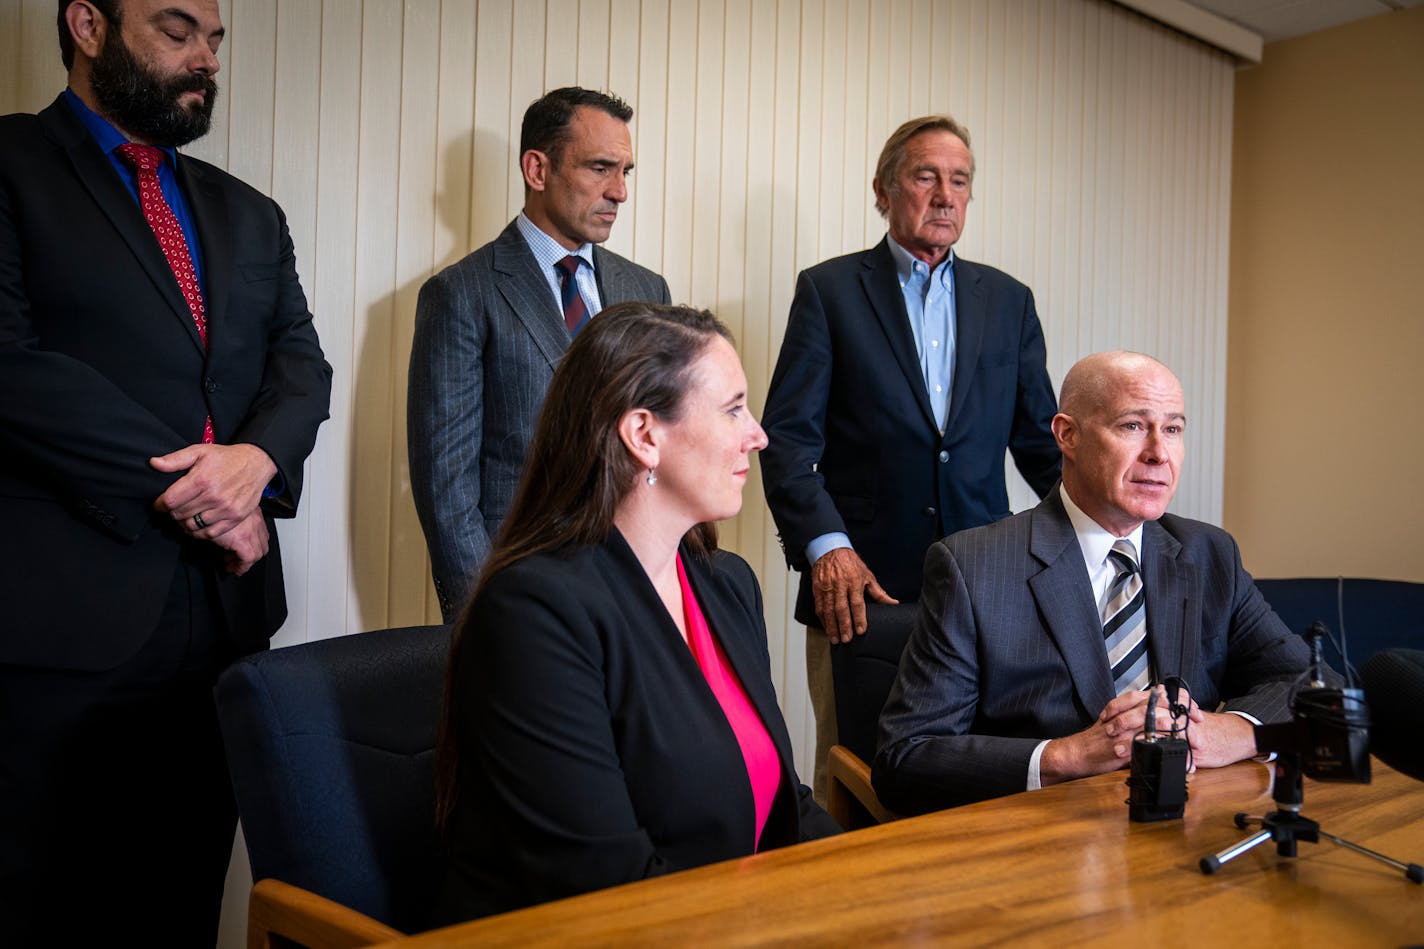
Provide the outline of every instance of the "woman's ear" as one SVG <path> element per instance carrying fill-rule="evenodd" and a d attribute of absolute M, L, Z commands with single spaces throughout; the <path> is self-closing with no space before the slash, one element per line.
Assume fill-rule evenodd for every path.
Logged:
<path fill-rule="evenodd" d="M 658 466 L 661 440 L 661 426 L 656 416 L 650 410 L 639 408 L 628 411 L 620 420 L 618 426 L 618 433 L 625 447 L 641 468 L 654 469 Z"/>

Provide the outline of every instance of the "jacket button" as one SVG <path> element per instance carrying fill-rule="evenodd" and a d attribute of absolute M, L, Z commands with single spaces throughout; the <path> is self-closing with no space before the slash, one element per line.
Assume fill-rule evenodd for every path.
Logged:
<path fill-rule="evenodd" d="M 927 507 L 923 510 L 923 514 L 927 516 L 932 517 L 936 516 L 937 512 L 936 508 L 932 507 Z"/>
<path fill-rule="evenodd" d="M 218 383 L 212 378 L 205 379 L 205 388 L 208 393 L 216 393 L 220 387 Z"/>
<path fill-rule="evenodd" d="M 947 450 L 943 450 L 938 454 L 938 459 L 940 463 L 946 463 L 949 459 L 949 454 Z"/>

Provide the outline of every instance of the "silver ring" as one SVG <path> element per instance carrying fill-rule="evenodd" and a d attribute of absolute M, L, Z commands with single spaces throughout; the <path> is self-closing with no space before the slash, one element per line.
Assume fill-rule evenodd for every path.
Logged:
<path fill-rule="evenodd" d="M 194 514 L 193 519 L 194 523 L 198 529 L 205 529 L 207 525 L 203 518 L 203 516 L 201 512 Z"/>

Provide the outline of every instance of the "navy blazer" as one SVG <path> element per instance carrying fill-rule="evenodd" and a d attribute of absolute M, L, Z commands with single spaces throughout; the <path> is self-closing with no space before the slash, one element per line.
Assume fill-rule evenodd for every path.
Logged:
<path fill-rule="evenodd" d="M 192 210 L 203 255 L 208 336 L 205 347 L 165 256 L 131 193 L 62 96 L 39 114 L 0 117 L 0 519 L 7 535 L 0 554 L 0 597 L 6 616 L 0 661 L 45 667 L 91 670 L 111 668 L 138 651 L 155 626 L 171 585 L 184 535 L 168 515 L 154 513 L 151 503 L 182 475 L 157 472 L 148 460 L 197 442 L 210 415 L 218 444 L 249 442 L 264 449 L 280 470 L 284 494 L 262 501 L 272 542 L 268 555 L 241 578 L 223 572 L 219 548 L 204 544 L 231 633 L 243 649 L 259 647 L 286 617 L 280 557 L 271 516 L 292 516 L 302 487 L 302 468 L 327 413 L 331 379 L 296 272 L 293 244 L 282 211 L 272 200 L 214 166 L 180 154 L 174 171 Z"/>
<path fill-rule="evenodd" d="M 1025 790 L 1031 755 L 1041 740 L 1067 736 L 1090 726 L 1115 694 L 1103 644 L 1102 626 L 1078 540 L 1056 489 L 1037 508 L 989 526 L 957 534 L 933 545 L 926 559 L 926 581 L 916 621 L 880 721 L 880 748 L 873 765 L 873 785 L 886 806 L 903 813 L 916 813 Z M 1149 654 L 1158 678 L 1178 674 L 1203 710 L 1238 709 L 1266 722 L 1286 720 L 1292 687 L 1309 667 L 1309 648 L 1271 610 L 1242 566 L 1236 542 L 1221 528 L 1169 514 L 1143 526 L 1142 562 Z"/>
<path fill-rule="evenodd" d="M 431 559 L 433 578 L 445 622 L 454 622 L 488 554 L 492 540 L 511 505 L 548 384 L 570 341 L 561 311 L 523 236 L 513 220 L 496 239 L 431 277 L 420 289 L 409 369 L 407 417 L 411 490 Z M 599 294 L 605 307 L 627 301 L 670 302 L 665 279 L 597 245 L 592 249 Z"/>
<path fill-rule="evenodd" d="M 803 571 L 794 615 L 799 622 L 817 626 L 805 554 L 806 543 L 826 533 L 844 531 L 886 591 L 906 603 L 919 596 L 924 555 L 930 544 L 947 534 L 1003 518 L 1010 513 L 1004 474 L 1006 448 L 1031 487 L 1042 496 L 1057 480 L 1061 459 L 1050 426 L 1057 405 L 1046 369 L 1045 344 L 1030 289 L 1000 271 L 958 258 L 954 261 L 957 302 L 955 369 L 945 433 L 938 431 L 921 370 L 893 258 L 886 239 L 871 249 L 824 262 L 800 274 L 782 347 L 771 382 L 763 420 L 770 444 L 759 454 L 766 495 L 789 566 Z"/>
<path fill-rule="evenodd" d="M 753 853 L 755 833 L 754 801 L 746 767 L 734 733 L 686 643 L 626 541 L 615 529 L 603 544 L 528 557 L 501 571 L 477 594 L 464 622 L 464 641 L 451 677 L 456 735 L 461 758 L 459 799 L 453 819 L 450 859 L 438 922 L 466 919 Z M 749 565 L 731 553 L 696 556 L 683 549 L 683 563 L 705 616 L 775 745 L 782 763 L 782 785 L 762 834 L 763 851 L 839 831 L 795 774 L 790 743 L 771 680 L 760 591 Z"/>

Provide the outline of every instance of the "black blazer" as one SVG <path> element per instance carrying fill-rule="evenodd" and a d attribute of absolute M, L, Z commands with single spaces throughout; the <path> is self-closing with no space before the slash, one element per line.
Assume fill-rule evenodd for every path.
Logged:
<path fill-rule="evenodd" d="M 914 813 L 1025 790 L 1031 754 L 1041 740 L 1066 736 L 1089 726 L 1115 694 L 1103 644 L 1101 623 L 1078 540 L 1056 489 L 1037 508 L 989 526 L 960 533 L 931 546 L 918 615 L 880 721 L 880 749 L 874 764 L 874 787 L 885 805 L 902 813 Z M 1309 649 L 1270 609 L 1243 568 L 1235 541 L 1221 528 L 1169 514 L 1144 525 L 1142 558 L 1148 644 L 1153 668 L 1162 676 L 1180 675 L 1198 705 L 1211 712 L 1221 703 L 1267 722 L 1286 720 L 1291 689 L 1309 665 Z"/>
<path fill-rule="evenodd" d="M 817 626 L 805 554 L 806 543 L 823 534 L 843 530 L 884 588 L 904 603 L 919 596 L 924 555 L 930 544 L 951 532 L 1001 519 L 1010 513 L 1004 474 L 1006 448 L 1029 484 L 1041 497 L 1057 480 L 1061 458 L 1049 425 L 1057 407 L 1046 368 L 1045 344 L 1030 289 L 998 270 L 956 258 L 957 330 L 952 397 L 944 435 L 938 431 L 918 360 L 893 258 L 885 239 L 872 249 L 827 261 L 800 274 L 782 347 L 769 390 L 763 421 L 770 443 L 759 455 L 766 494 L 789 565 L 803 572 L 795 612 L 798 621 Z"/>
<path fill-rule="evenodd" d="M 180 155 L 175 172 L 193 211 L 203 254 L 209 339 L 205 349 L 171 271 L 137 203 L 62 97 L 38 115 L 0 116 L 0 519 L 7 537 L 0 549 L 0 597 L 6 616 L 0 662 L 89 670 L 112 667 L 137 651 L 153 628 L 171 582 L 183 537 L 167 515 L 155 515 L 150 505 L 178 477 L 154 471 L 147 459 L 200 441 L 205 416 L 211 415 L 217 443 L 255 443 L 273 458 L 285 483 L 285 494 L 262 504 L 269 515 L 292 516 L 300 494 L 303 466 L 328 407 L 331 370 L 323 358 L 295 269 L 293 248 L 282 212 L 273 201 L 211 165 Z M 271 521 L 272 551 L 243 578 L 222 572 L 217 547 L 201 545 L 212 561 L 228 622 L 242 647 L 263 643 L 286 617 L 280 558 Z"/>
<path fill-rule="evenodd" d="M 452 849 L 438 921 L 466 919 L 753 853 L 755 829 L 754 803 L 746 768 L 732 729 L 690 651 L 627 543 L 616 530 L 603 544 L 526 558 L 497 574 L 476 597 L 465 619 L 465 638 L 452 677 L 461 790 L 452 828 Z M 730 552 L 699 558 L 683 550 L 683 562 L 707 620 L 779 751 L 783 781 L 762 836 L 763 850 L 839 831 L 795 775 L 790 744 L 771 680 L 760 592 L 750 566 Z"/>

